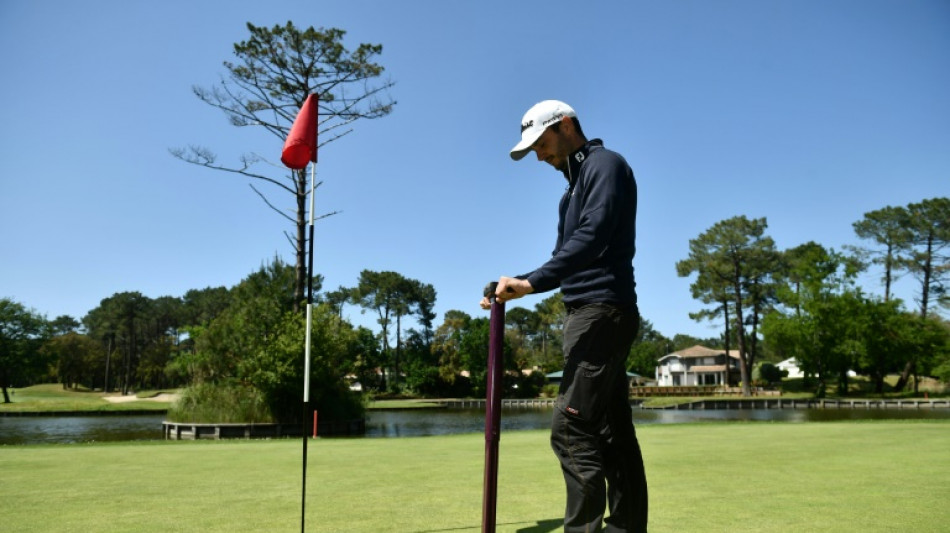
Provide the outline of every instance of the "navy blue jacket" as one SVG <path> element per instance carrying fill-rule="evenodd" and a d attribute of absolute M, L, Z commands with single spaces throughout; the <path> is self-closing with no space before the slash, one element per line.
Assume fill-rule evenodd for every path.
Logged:
<path fill-rule="evenodd" d="M 530 281 L 535 292 L 544 292 L 560 287 L 565 305 L 581 305 L 589 303 L 608 303 L 625 306 L 636 303 L 633 258 L 635 254 L 635 226 L 637 202 L 636 182 L 631 168 L 620 154 L 604 148 L 601 139 L 594 139 L 569 156 L 568 167 L 564 173 L 569 185 L 560 202 L 557 242 L 551 258 L 534 272 L 518 277 Z"/>

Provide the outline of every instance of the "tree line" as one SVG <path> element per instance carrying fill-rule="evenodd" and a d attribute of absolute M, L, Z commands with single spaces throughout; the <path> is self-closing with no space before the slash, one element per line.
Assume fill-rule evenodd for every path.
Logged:
<path fill-rule="evenodd" d="M 902 207 L 888 207 L 870 212 L 852 225 L 856 235 L 872 244 L 836 252 L 812 241 L 784 251 L 777 250 L 773 240 L 765 234 L 766 218 L 752 219 L 740 216 L 719 222 L 690 242 L 689 257 L 676 263 L 679 276 L 696 276 L 690 287 L 693 297 L 708 306 L 690 315 L 695 319 L 721 320 L 725 348 L 736 347 L 739 354 L 743 393 L 748 394 L 754 364 L 764 351 L 774 357 L 796 357 L 818 396 L 824 396 L 828 381 L 836 383 L 838 391 L 847 391 L 849 369 L 872 376 L 877 392 L 883 392 L 885 375 L 898 371 L 901 375 L 894 389 L 903 390 L 912 376 L 940 374 L 945 380 L 950 370 L 948 359 L 948 324 L 933 311 L 948 308 L 947 286 L 950 264 L 947 251 L 950 240 L 950 199 L 944 197 L 925 200 Z M 893 299 L 891 285 L 896 276 L 906 273 L 918 280 L 918 312 L 905 311 L 904 303 Z M 875 264 L 883 267 L 884 297 L 866 294 L 857 284 L 857 275 Z"/>
<path fill-rule="evenodd" d="M 232 288 L 216 287 L 190 290 L 180 297 L 149 298 L 138 292 L 115 293 L 79 320 L 65 315 L 51 320 L 9 298 L 0 299 L 0 375 L 7 403 L 7 386 L 20 387 L 43 382 L 60 382 L 66 388 L 128 393 L 148 389 L 186 388 L 182 403 L 196 410 L 209 401 L 225 403 L 253 418 L 299 420 L 299 386 L 303 381 L 304 316 L 294 294 L 297 270 L 277 257 Z M 350 390 L 356 383 L 371 393 L 460 396 L 483 393 L 488 339 L 488 318 L 473 318 L 462 311 L 448 311 L 442 326 L 434 325 L 435 287 L 393 272 L 362 271 L 355 286 L 322 292 L 322 277 L 314 276 L 315 306 L 311 339 L 313 403 L 329 415 L 349 416 L 360 411 L 360 398 Z M 535 397 L 544 380 L 518 372 L 543 361 L 550 368 L 559 344 L 558 325 L 564 310 L 555 296 L 538 305 L 540 313 L 515 308 L 510 315 L 513 328 L 506 346 L 506 364 L 513 374 L 508 387 L 514 393 Z M 352 325 L 344 316 L 345 303 L 376 315 L 379 331 Z"/>
<path fill-rule="evenodd" d="M 106 298 L 79 320 L 66 315 L 50 320 L 10 298 L 0 299 L 0 374 L 3 386 L 19 387 L 45 382 L 59 382 L 66 388 L 132 393 L 136 391 L 192 387 L 196 394 L 208 394 L 208 386 L 229 390 L 231 402 L 263 402 L 263 411 L 275 418 L 295 419 L 279 413 L 295 411 L 300 393 L 296 388 L 303 380 L 304 316 L 294 295 L 296 269 L 277 257 L 233 286 L 189 290 L 182 296 L 147 297 L 138 292 L 120 292 Z M 487 362 L 488 319 L 456 310 L 447 311 L 441 325 L 435 326 L 435 287 L 395 272 L 363 270 L 354 286 L 322 291 L 322 276 L 314 276 L 315 304 L 312 339 L 312 397 L 327 399 L 323 408 L 334 411 L 333 402 L 352 410 L 355 406 L 349 388 L 358 382 L 365 391 L 378 394 L 405 394 L 429 396 L 467 396 L 484 394 Z M 544 383 L 543 374 L 560 368 L 561 325 L 565 313 L 559 294 L 539 302 L 533 310 L 515 307 L 508 312 L 504 352 L 509 394 L 537 396 Z M 345 304 L 376 315 L 377 331 L 354 325 L 344 317 Z"/>
<path fill-rule="evenodd" d="M 665 337 L 645 318 L 628 359 L 628 370 L 652 377 L 658 357 L 696 343 L 740 352 L 740 382 L 745 387 L 752 385 L 755 363 L 795 357 L 811 380 L 816 394 L 823 395 L 829 383 L 846 390 L 849 369 L 870 376 L 878 392 L 883 392 L 885 375 L 901 372 L 900 391 L 911 375 L 934 375 L 950 381 L 950 330 L 937 311 L 948 307 L 946 285 L 950 262 L 946 253 L 950 200 L 940 197 L 902 208 L 875 210 L 853 225 L 858 236 L 873 242 L 872 247 L 835 251 L 812 241 L 781 252 L 765 233 L 767 220 L 736 217 L 721 221 L 690 242 L 690 256 L 675 265 L 680 276 L 696 275 L 690 291 L 706 308 L 691 314 L 694 319 L 720 321 L 723 331 L 719 338 Z M 79 320 L 65 315 L 49 320 L 10 298 L 0 299 L 0 377 L 7 402 L 6 388 L 56 380 L 67 387 L 128 393 L 138 390 L 192 387 L 197 391 L 224 390 L 235 405 L 253 404 L 263 418 L 298 419 L 305 321 L 295 294 L 296 268 L 277 257 L 234 286 L 190 290 L 180 297 L 149 298 L 137 292 L 120 292 L 106 298 Z M 439 326 L 435 324 L 436 288 L 395 272 L 362 270 L 354 286 L 323 292 L 321 276 L 313 277 L 317 308 L 314 312 L 312 398 L 329 413 L 349 414 L 360 411 L 359 398 L 350 390 L 356 383 L 371 393 L 429 396 L 466 396 L 484 393 L 489 319 L 450 309 Z M 544 385 L 544 374 L 561 368 L 561 326 L 566 314 L 558 293 L 539 301 L 533 309 L 514 307 L 507 312 L 504 354 L 509 395 L 537 396 Z M 918 310 L 912 312 L 890 294 L 891 281 L 900 274 L 914 275 L 920 282 Z M 869 295 L 856 285 L 856 276 L 873 265 L 883 266 L 884 296 Z M 345 317 L 345 304 L 375 314 L 378 331 L 352 324 Z"/>

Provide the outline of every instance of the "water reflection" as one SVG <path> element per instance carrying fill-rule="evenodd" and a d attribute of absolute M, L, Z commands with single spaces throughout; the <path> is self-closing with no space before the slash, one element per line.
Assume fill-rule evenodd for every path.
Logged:
<path fill-rule="evenodd" d="M 439 435 L 480 432 L 485 430 L 485 412 L 477 409 L 437 409 L 435 410 L 420 410 L 370 411 L 366 426 L 366 437 L 394 437 Z M 502 411 L 501 422 L 501 431 L 547 428 L 550 424 L 553 410 L 549 409 L 508 409 Z"/>
<path fill-rule="evenodd" d="M 734 421 L 807 422 L 862 420 L 950 419 L 950 409 L 873 409 L 865 410 L 843 409 L 743 409 L 687 410 L 665 410 L 633 409 L 633 417 L 635 425 Z M 441 435 L 459 433 L 471 433 L 484 431 L 484 411 L 472 409 L 442 409 L 421 411 L 370 411 L 366 426 L 366 437 L 396 437 Z M 550 425 L 553 409 L 503 409 L 501 420 L 501 431 L 529 429 L 547 429 Z"/>
<path fill-rule="evenodd" d="M 0 444 L 64 443 L 106 441 L 161 440 L 163 415 L 137 415 L 132 416 L 60 417 L 0 417 Z M 950 419 L 950 409 L 781 409 L 665 410 L 634 409 L 634 421 L 637 425 L 727 421 L 774 422 L 812 422 L 854 420 L 873 420 Z M 385 438 L 440 435 L 464 433 L 479 433 L 484 431 L 484 411 L 477 409 L 427 409 L 413 410 L 371 411 L 368 415 L 365 438 Z M 503 410 L 501 421 L 502 432 L 530 429 L 548 429 L 552 415 L 552 408 L 512 408 Z"/>
<path fill-rule="evenodd" d="M 164 415 L 149 415 L 70 417 L 0 417 L 0 444 L 68 443 L 81 442 L 149 440 L 162 438 L 162 423 Z"/>

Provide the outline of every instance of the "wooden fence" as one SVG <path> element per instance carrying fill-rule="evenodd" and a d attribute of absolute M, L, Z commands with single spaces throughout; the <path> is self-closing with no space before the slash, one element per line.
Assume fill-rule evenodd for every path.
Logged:
<path fill-rule="evenodd" d="M 663 396 L 691 396 L 695 397 L 706 396 L 742 396 L 742 389 L 738 387 L 706 386 L 636 386 L 631 388 L 631 395 L 638 397 Z M 781 391 L 769 390 L 759 387 L 752 387 L 752 396 L 781 396 Z"/>
<path fill-rule="evenodd" d="M 209 439 L 213 440 L 230 439 L 275 438 L 294 437 L 302 437 L 302 424 L 289 424 L 267 423 L 250 424 L 236 423 L 184 423 L 163 421 L 163 434 L 165 440 L 190 440 Z M 365 419 L 356 419 L 348 421 L 318 420 L 317 436 L 358 435 L 365 435 Z"/>
<path fill-rule="evenodd" d="M 649 408 L 664 410 L 750 409 L 903 409 L 941 409 L 950 408 L 950 399 L 907 399 L 885 400 L 863 399 L 802 399 L 762 398 L 744 398 L 742 399 L 707 399 L 666 406 Z"/>

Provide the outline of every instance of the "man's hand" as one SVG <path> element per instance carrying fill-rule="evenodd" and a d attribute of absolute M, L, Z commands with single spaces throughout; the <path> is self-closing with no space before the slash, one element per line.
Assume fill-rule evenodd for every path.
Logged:
<path fill-rule="evenodd" d="M 495 294 L 497 301 L 502 303 L 522 297 L 533 292 L 533 288 L 527 280 L 502 276 L 499 280 Z M 488 297 L 483 297 L 479 305 L 484 309 L 490 309 L 491 303 Z"/>

